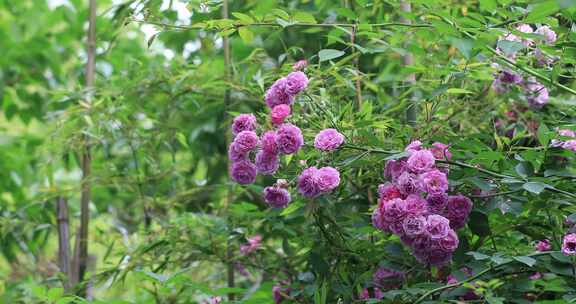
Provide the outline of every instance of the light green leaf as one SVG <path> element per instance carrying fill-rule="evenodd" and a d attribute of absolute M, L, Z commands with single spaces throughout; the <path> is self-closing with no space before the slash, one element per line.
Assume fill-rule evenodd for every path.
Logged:
<path fill-rule="evenodd" d="M 530 192 L 535 194 L 539 194 L 545 189 L 547 185 L 543 183 L 539 182 L 528 182 L 523 185 L 523 187 L 524 189 Z"/>
<path fill-rule="evenodd" d="M 238 31 L 238 32 L 244 43 L 248 44 L 252 42 L 254 38 L 254 35 L 252 31 L 251 31 L 246 27 L 240 27 Z"/>
<path fill-rule="evenodd" d="M 446 91 L 447 94 L 474 94 L 474 92 L 465 89 L 459 88 L 451 88 Z"/>
<path fill-rule="evenodd" d="M 322 49 L 324 50 L 320 50 L 318 54 L 320 62 L 331 60 L 342 56 L 346 53 L 344 52 L 339 50 L 331 49 Z"/>
<path fill-rule="evenodd" d="M 317 23 L 313 15 L 305 12 L 296 12 L 293 19 L 298 22 L 303 23 L 308 23 L 315 24 Z"/>
<path fill-rule="evenodd" d="M 539 21 L 548 16 L 558 11 L 559 9 L 558 3 L 554 0 L 550 0 L 545 2 L 535 5 L 524 21 L 526 23 L 533 23 Z"/>
<path fill-rule="evenodd" d="M 254 21 L 254 19 L 248 15 L 242 13 L 236 12 L 234 12 L 231 14 L 241 21 L 247 23 L 253 23 Z"/>

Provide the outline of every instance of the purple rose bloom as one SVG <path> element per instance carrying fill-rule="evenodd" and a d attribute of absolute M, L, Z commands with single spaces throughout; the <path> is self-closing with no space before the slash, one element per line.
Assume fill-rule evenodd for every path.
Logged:
<path fill-rule="evenodd" d="M 543 39 L 546 44 L 554 44 L 557 38 L 557 34 L 552 30 L 550 26 L 546 25 L 545 25 L 538 27 L 535 33 L 543 36 Z"/>
<path fill-rule="evenodd" d="M 307 67 L 308 63 L 307 60 L 299 60 L 292 66 L 292 70 L 295 71 L 303 70 L 303 69 Z"/>
<path fill-rule="evenodd" d="M 252 114 L 241 114 L 234 118 L 232 125 L 232 130 L 234 135 L 236 135 L 241 132 L 244 131 L 252 131 L 256 130 L 257 126 L 257 124 L 256 117 Z"/>
<path fill-rule="evenodd" d="M 448 219 L 440 215 L 432 214 L 427 217 L 427 221 L 426 228 L 431 239 L 435 240 L 444 238 L 447 236 L 450 229 L 450 223 Z"/>
<path fill-rule="evenodd" d="M 254 182 L 256 177 L 256 166 L 248 160 L 241 160 L 243 161 L 234 162 L 231 166 L 231 171 L 230 175 L 233 180 L 240 184 L 250 184 Z"/>
<path fill-rule="evenodd" d="M 438 249 L 434 249 L 436 250 L 432 250 L 428 253 L 428 257 L 427 264 L 434 266 L 442 266 L 447 264 L 451 261 L 452 257 L 452 253 L 443 251 L 444 250 Z"/>
<path fill-rule="evenodd" d="M 242 160 L 246 160 L 248 156 L 248 152 L 241 151 L 240 148 L 239 150 L 233 141 L 229 146 L 228 151 L 228 156 L 229 160 L 233 162 L 237 162 Z"/>
<path fill-rule="evenodd" d="M 411 242 L 412 244 L 412 248 L 415 253 L 427 252 L 430 248 L 431 240 L 429 234 L 425 233 L 423 233 L 413 238 Z"/>
<path fill-rule="evenodd" d="M 314 141 L 314 145 L 316 149 L 323 151 L 332 151 L 338 148 L 344 141 L 344 136 L 335 129 L 328 128 L 330 129 L 325 129 L 319 132 L 316 136 Z"/>
<path fill-rule="evenodd" d="M 263 192 L 264 200 L 271 206 L 277 208 L 283 208 L 287 206 L 290 202 L 291 198 L 290 194 L 288 190 L 283 188 L 272 186 L 270 186 L 265 188 Z"/>
<path fill-rule="evenodd" d="M 424 192 L 431 193 L 445 193 L 448 189 L 448 181 L 446 175 L 438 170 L 433 170 L 426 172 L 419 175 L 418 180 L 419 189 Z"/>
<path fill-rule="evenodd" d="M 417 185 L 416 176 L 413 175 L 408 172 L 403 172 L 397 180 L 396 182 L 398 188 L 403 195 L 407 195 L 411 194 L 416 193 L 417 189 Z"/>
<path fill-rule="evenodd" d="M 330 192 L 338 186 L 340 182 L 340 176 L 338 170 L 334 168 L 330 167 L 324 167 L 319 169 L 316 173 L 317 177 L 316 178 L 318 187 L 321 192 Z"/>
<path fill-rule="evenodd" d="M 246 153 L 253 150 L 257 147 L 259 143 L 259 139 L 256 133 L 252 131 L 243 131 L 239 133 L 238 133 L 235 138 L 233 142 L 234 146 L 233 146 L 236 151 Z"/>
<path fill-rule="evenodd" d="M 455 230 L 462 228 L 465 224 L 469 214 L 471 212 L 473 205 L 472 201 L 468 198 L 460 194 L 453 196 L 449 196 L 446 208 L 444 212 L 444 216 L 449 219 L 451 228 Z"/>
<path fill-rule="evenodd" d="M 380 200 L 388 201 L 389 200 L 396 198 L 401 198 L 401 194 L 399 189 L 393 184 L 389 183 L 384 183 L 386 184 L 380 184 L 378 187 L 378 196 Z"/>
<path fill-rule="evenodd" d="M 406 160 L 402 159 L 398 160 L 390 160 L 386 162 L 384 173 L 384 176 L 388 179 L 392 181 L 396 181 L 403 173 L 407 171 L 407 167 Z"/>
<path fill-rule="evenodd" d="M 262 150 L 268 153 L 274 154 L 278 154 L 278 150 L 276 142 L 276 133 L 273 131 L 266 131 L 261 137 L 260 141 L 261 143 Z"/>
<path fill-rule="evenodd" d="M 271 153 L 261 150 L 256 155 L 255 160 L 255 164 L 257 168 L 258 173 L 265 175 L 273 175 L 278 169 L 280 164 L 279 159 L 277 154 Z"/>
<path fill-rule="evenodd" d="M 385 232 L 389 232 L 389 223 L 384 219 L 383 215 L 383 211 L 380 204 L 374 210 L 371 217 L 373 226 L 377 229 L 378 229 Z"/>
<path fill-rule="evenodd" d="M 533 30 L 531 26 L 527 24 L 519 24 L 515 29 L 521 32 L 530 34 L 533 33 Z M 535 42 L 531 39 L 527 38 L 522 38 L 521 41 L 525 46 L 529 46 L 533 44 Z"/>
<path fill-rule="evenodd" d="M 535 245 L 537 251 L 542 252 L 551 250 L 551 244 L 549 240 L 548 239 L 544 239 L 544 240 L 537 241 L 539 242 Z"/>
<path fill-rule="evenodd" d="M 274 106 L 274 107 L 271 112 L 271 120 L 273 124 L 278 125 L 283 123 L 287 116 L 288 117 L 291 113 L 291 109 L 289 105 L 285 104 L 281 104 Z"/>
<path fill-rule="evenodd" d="M 426 202 L 427 200 L 429 210 L 434 213 L 441 214 L 444 210 L 448 202 L 448 195 L 445 193 L 429 193 L 427 197 L 426 198 Z"/>
<path fill-rule="evenodd" d="M 410 195 L 409 194 L 405 200 L 405 204 L 406 206 L 405 208 L 407 213 L 411 215 L 427 215 L 429 211 L 427 201 L 418 195 L 414 194 Z"/>
<path fill-rule="evenodd" d="M 285 295 L 289 295 L 290 291 L 291 291 L 290 288 L 283 288 L 279 285 L 274 285 L 272 289 L 274 304 L 281 304 L 286 297 L 285 296 Z"/>
<path fill-rule="evenodd" d="M 421 150 L 417 151 L 414 151 L 410 156 L 407 161 L 407 165 L 408 169 L 415 173 L 423 173 L 429 171 L 434 168 L 435 163 L 435 159 L 433 153 L 428 150 Z"/>
<path fill-rule="evenodd" d="M 384 219 L 388 222 L 392 223 L 398 221 L 402 221 L 407 214 L 405 201 L 401 199 L 393 199 L 383 204 L 383 213 Z"/>
<path fill-rule="evenodd" d="M 280 104 L 284 104 L 289 105 L 293 102 L 293 96 L 286 92 L 286 82 L 287 82 L 285 78 L 279 78 L 267 91 L 265 97 L 266 104 L 272 109 L 276 106 Z"/>
<path fill-rule="evenodd" d="M 285 92 L 288 94 L 293 96 L 303 91 L 307 87 L 308 83 L 308 79 L 306 75 L 302 72 L 300 71 L 294 71 L 296 72 L 291 72 L 287 77 L 286 75 Z"/>
<path fill-rule="evenodd" d="M 427 232 L 426 231 L 427 222 L 425 217 L 420 215 L 407 215 L 403 221 L 403 226 L 404 234 L 410 237 L 414 237 Z"/>
<path fill-rule="evenodd" d="M 405 151 L 410 153 L 411 154 L 414 152 L 422 150 L 422 142 L 418 140 L 415 140 L 410 143 L 410 144 L 406 146 Z"/>
<path fill-rule="evenodd" d="M 562 253 L 566 255 L 576 255 L 576 233 L 572 233 L 564 236 L 563 240 L 562 249 Z"/>
<path fill-rule="evenodd" d="M 430 150 L 433 154 L 436 160 L 449 160 L 452 158 L 452 154 L 449 150 L 449 146 L 439 142 L 434 142 L 431 147 Z"/>
<path fill-rule="evenodd" d="M 403 220 L 398 220 L 394 221 L 389 224 L 389 228 L 391 232 L 401 237 L 405 235 L 404 230 L 403 224 Z"/>
<path fill-rule="evenodd" d="M 298 178 L 298 190 L 304 197 L 311 198 L 317 197 L 321 193 L 318 184 L 318 180 L 317 175 L 318 169 L 315 167 L 310 167 L 302 171 L 302 172 Z"/>
<path fill-rule="evenodd" d="M 567 140 L 562 144 L 562 148 L 576 152 L 576 140 Z"/>
<path fill-rule="evenodd" d="M 451 229 L 449 229 L 448 235 L 443 238 L 438 240 L 438 247 L 444 251 L 448 253 L 452 253 L 453 252 L 457 249 L 459 244 L 459 240 L 457 235 L 455 231 Z"/>
<path fill-rule="evenodd" d="M 543 107 L 544 105 L 548 103 L 549 97 L 549 93 L 546 87 L 542 84 L 538 82 L 535 78 L 531 77 L 525 85 L 527 100 L 530 106 L 538 109 Z"/>
<path fill-rule="evenodd" d="M 297 152 L 303 144 L 304 142 L 302 134 L 299 128 L 289 123 L 285 123 L 280 126 L 276 132 L 276 143 L 278 148 L 281 153 L 288 154 L 292 154 Z"/>

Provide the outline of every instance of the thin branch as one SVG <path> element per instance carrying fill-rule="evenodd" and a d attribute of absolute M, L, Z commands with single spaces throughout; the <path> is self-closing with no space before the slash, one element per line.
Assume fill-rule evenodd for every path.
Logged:
<path fill-rule="evenodd" d="M 76 252 L 78 264 L 77 275 L 78 275 L 76 283 L 82 283 L 87 269 L 88 257 L 88 246 L 89 224 L 90 215 L 89 206 L 91 199 L 91 150 L 88 136 L 83 136 L 84 146 L 82 151 L 81 160 L 82 177 L 81 182 L 81 214 L 79 234 L 79 243 L 78 252 Z M 85 76 L 86 80 L 86 88 L 88 92 L 86 103 L 90 104 L 92 97 L 92 89 L 94 84 L 95 70 L 96 26 L 96 0 L 89 0 L 89 12 L 87 44 L 87 59 Z M 86 295 L 86 287 L 84 286 L 78 289 L 78 296 Z"/>
<path fill-rule="evenodd" d="M 71 286 L 70 282 L 71 276 L 70 245 L 69 224 L 69 220 L 68 203 L 66 199 L 62 197 L 58 197 L 56 200 L 57 220 L 58 230 L 58 240 L 59 244 L 58 249 L 58 258 L 60 271 L 64 274 L 63 285 L 65 291 L 68 292 Z"/>

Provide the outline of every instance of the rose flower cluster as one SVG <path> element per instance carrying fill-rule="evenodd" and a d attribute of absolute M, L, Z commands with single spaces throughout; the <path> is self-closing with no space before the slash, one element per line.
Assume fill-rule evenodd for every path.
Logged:
<path fill-rule="evenodd" d="M 302 133 L 298 127 L 285 121 L 291 113 L 291 106 L 296 95 L 303 91 L 308 85 L 308 77 L 302 72 L 297 70 L 284 77 L 279 79 L 266 91 L 265 102 L 271 110 L 270 120 L 275 129 L 266 131 L 259 137 L 256 132 L 257 126 L 256 117 L 252 114 L 240 114 L 233 120 L 232 131 L 235 137 L 229 147 L 228 154 L 231 162 L 230 173 L 233 180 L 240 184 L 249 184 L 254 182 L 257 174 L 272 175 L 276 173 L 279 168 L 281 155 L 296 154 L 304 144 Z M 304 170 L 298 178 L 298 191 L 307 198 L 314 198 L 324 193 L 332 192 L 340 183 L 340 176 L 338 170 L 329 166 L 320 168 L 310 167 Z M 279 180 L 272 186 L 266 187 L 263 192 L 264 200 L 273 207 L 282 208 L 287 206 L 291 200 L 287 181 Z M 344 141 L 344 136 L 335 129 L 324 129 L 315 138 L 314 145 L 319 151 L 329 152 L 338 148 Z M 253 154 L 254 162 L 251 161 Z"/>
<path fill-rule="evenodd" d="M 499 38 L 497 51 L 506 55 L 511 60 L 515 60 L 518 50 L 512 47 L 504 52 L 502 45 L 516 43 L 522 47 L 529 50 L 527 54 L 532 55 L 535 60 L 535 65 L 540 66 L 547 66 L 553 64 L 555 59 L 549 55 L 544 53 L 541 49 L 537 47 L 537 41 L 547 45 L 552 45 L 556 42 L 557 36 L 550 26 L 544 25 L 538 27 L 534 30 L 532 26 L 527 24 L 520 24 L 516 27 L 516 31 L 523 33 L 540 35 L 540 39 L 523 38 L 511 33 L 507 33 Z M 530 106 L 537 109 L 541 108 L 548 103 L 549 97 L 549 93 L 547 88 L 533 77 L 529 77 L 525 79 L 520 75 L 506 69 L 502 69 L 497 65 L 498 71 L 495 76 L 495 79 L 492 84 L 494 91 L 498 93 L 506 93 L 512 88 L 517 86 L 521 88 L 524 96 Z"/>
<path fill-rule="evenodd" d="M 405 149 L 410 156 L 395 160 L 388 160 L 385 167 L 385 177 L 392 182 L 379 185 L 378 190 L 379 198 L 378 205 L 372 215 L 373 225 L 380 230 L 393 233 L 399 236 L 403 243 L 411 247 L 413 254 L 417 260 L 424 264 L 438 266 L 448 263 L 459 244 L 459 240 L 455 230 L 464 227 L 472 208 L 472 201 L 461 194 L 453 195 L 447 195 L 448 187 L 447 168 L 436 164 L 436 160 L 451 159 L 451 154 L 446 145 L 439 143 L 434 143 L 430 149 L 425 149 L 419 141 L 414 141 Z"/>

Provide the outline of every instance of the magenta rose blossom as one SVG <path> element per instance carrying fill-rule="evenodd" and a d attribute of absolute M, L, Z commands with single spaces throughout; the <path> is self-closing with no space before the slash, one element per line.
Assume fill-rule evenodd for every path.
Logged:
<path fill-rule="evenodd" d="M 294 71 L 296 72 L 291 72 L 287 77 L 286 75 L 285 88 L 285 92 L 290 95 L 295 95 L 305 90 L 308 84 L 308 79 L 306 75 L 302 72 L 300 71 Z"/>
<path fill-rule="evenodd" d="M 444 216 L 450 220 L 451 228 L 456 230 L 461 228 L 465 226 L 468 216 L 471 211 L 473 206 L 472 201 L 468 198 L 460 194 L 453 196 L 449 196 L 446 208 L 444 211 Z"/>
<path fill-rule="evenodd" d="M 315 138 L 314 143 L 315 148 L 324 151 L 332 151 L 338 148 L 344 141 L 344 136 L 335 129 L 328 128 L 330 129 L 325 129 L 321 131 L 317 134 Z"/>
<path fill-rule="evenodd" d="M 411 154 L 414 152 L 422 150 L 422 142 L 418 140 L 414 140 L 416 141 L 412 141 L 410 144 L 406 146 L 405 151 L 410 153 Z"/>
<path fill-rule="evenodd" d="M 274 107 L 271 112 L 271 120 L 273 124 L 277 125 L 282 124 L 287 117 L 291 114 L 291 109 L 289 105 L 285 104 L 281 104 L 274 106 Z"/>
<path fill-rule="evenodd" d="M 317 175 L 318 169 L 315 167 L 309 167 L 302 172 L 298 178 L 298 191 L 305 197 L 310 198 L 314 198 L 318 196 L 321 192 L 318 185 L 318 180 Z"/>
<path fill-rule="evenodd" d="M 576 140 L 568 140 L 562 144 L 562 148 L 576 152 Z"/>
<path fill-rule="evenodd" d="M 449 146 L 439 142 L 435 142 L 430 149 L 434 156 L 436 160 L 445 160 L 443 159 L 449 160 L 452 158 L 452 154 L 449 150 Z"/>
<path fill-rule="evenodd" d="M 404 219 L 407 214 L 405 201 L 401 199 L 394 199 L 383 204 L 383 216 L 386 221 L 391 223 L 396 221 L 400 221 L 400 222 Z"/>
<path fill-rule="evenodd" d="M 255 163 L 258 173 L 265 175 L 273 175 L 278 169 L 280 164 L 279 159 L 277 154 L 271 153 L 261 150 L 256 155 L 255 159 Z"/>
<path fill-rule="evenodd" d="M 260 235 L 256 235 L 247 239 L 248 243 L 240 246 L 240 250 L 241 254 L 246 255 L 247 255 L 255 251 L 260 248 L 261 244 L 262 237 Z"/>
<path fill-rule="evenodd" d="M 271 206 L 277 208 L 283 208 L 287 206 L 290 202 L 291 198 L 290 194 L 288 190 L 280 187 L 273 186 L 269 186 L 264 189 L 263 194 L 265 202 Z"/>
<path fill-rule="evenodd" d="M 550 26 L 544 25 L 539 27 L 538 27 L 535 33 L 543 36 L 543 39 L 546 44 L 554 44 L 557 38 L 557 34 L 552 30 Z"/>
<path fill-rule="evenodd" d="M 240 184 L 250 184 L 254 182 L 257 174 L 256 170 L 256 166 L 248 160 L 241 160 L 243 161 L 234 162 L 231 166 L 231 178 L 235 181 Z"/>
<path fill-rule="evenodd" d="M 407 165 L 408 169 L 415 173 L 423 173 L 429 171 L 434 168 L 435 160 L 434 156 L 431 151 L 427 150 L 421 150 L 417 151 L 414 151 L 410 156 L 407 161 Z"/>
<path fill-rule="evenodd" d="M 435 240 L 443 238 L 447 236 L 450 229 L 450 223 L 448 219 L 440 215 L 432 214 L 427 217 L 427 221 L 426 228 L 431 239 Z"/>
<path fill-rule="evenodd" d="M 252 131 L 256 130 L 257 126 L 257 124 L 256 117 L 252 114 L 241 114 L 234 118 L 232 125 L 232 130 L 234 135 L 236 135 L 241 132 L 244 131 Z"/>
<path fill-rule="evenodd" d="M 374 227 L 385 232 L 389 232 L 389 223 L 384 219 L 383 214 L 383 205 L 381 202 L 374 210 L 371 217 L 372 223 Z M 382 202 L 385 203 L 387 202 Z"/>
<path fill-rule="evenodd" d="M 459 244 L 459 240 L 457 235 L 455 231 L 451 229 L 449 229 L 448 234 L 443 238 L 438 240 L 438 242 L 439 248 L 446 252 L 452 253 L 456 250 Z"/>
<path fill-rule="evenodd" d="M 535 246 L 537 251 L 542 252 L 551 250 L 551 248 L 552 248 L 549 240 L 548 239 L 544 239 L 537 242 L 536 246 Z"/>
<path fill-rule="evenodd" d="M 282 104 L 290 105 L 293 101 L 293 96 L 286 92 L 286 85 L 287 81 L 286 78 L 279 78 L 267 91 L 265 97 L 266 104 L 272 109 L 277 105 Z"/>
<path fill-rule="evenodd" d="M 538 82 L 535 78 L 531 77 L 525 85 L 526 92 L 529 105 L 535 108 L 541 108 L 548 103 L 549 97 L 549 93 L 546 87 L 542 84 Z"/>
<path fill-rule="evenodd" d="M 292 70 L 294 71 L 298 71 L 302 70 L 307 67 L 308 63 L 306 60 L 299 60 L 292 66 Z"/>
<path fill-rule="evenodd" d="M 405 209 L 408 214 L 415 215 L 427 215 L 429 211 L 427 205 L 427 201 L 418 195 L 412 194 L 413 195 L 408 195 L 408 196 L 405 200 Z"/>
<path fill-rule="evenodd" d="M 275 154 L 279 151 L 278 150 L 276 142 L 276 133 L 273 131 L 266 131 L 261 137 L 260 141 L 261 143 L 262 150 L 268 153 Z"/>
<path fill-rule="evenodd" d="M 236 146 L 238 145 L 233 142 L 229 145 L 228 152 L 228 156 L 229 160 L 233 162 L 237 162 L 242 160 L 246 160 L 248 156 L 248 152 L 243 151 Z"/>
<path fill-rule="evenodd" d="M 386 184 L 380 184 L 378 187 L 378 195 L 380 199 L 385 201 L 390 200 L 396 198 L 401 198 L 401 194 L 399 189 L 393 184 L 389 183 L 384 183 Z"/>
<path fill-rule="evenodd" d="M 576 255 L 576 233 L 572 233 L 564 236 L 562 246 L 562 253 L 566 255 Z"/>
<path fill-rule="evenodd" d="M 288 154 L 292 154 L 298 151 L 304 142 L 302 134 L 299 128 L 289 123 L 285 123 L 280 126 L 276 132 L 276 143 L 278 148 L 281 153 Z"/>
<path fill-rule="evenodd" d="M 426 198 L 427 204 L 428 202 L 428 207 L 431 212 L 441 214 L 444 210 L 448 202 L 448 195 L 445 193 L 430 193 Z"/>
<path fill-rule="evenodd" d="M 404 172 L 404 173 L 400 175 L 396 182 L 398 188 L 403 195 L 407 195 L 415 193 L 417 190 L 417 183 L 416 176 L 413 175 L 408 172 Z"/>
<path fill-rule="evenodd" d="M 395 181 L 405 172 L 407 171 L 407 165 L 405 160 L 401 159 L 402 160 L 390 160 L 386 162 L 384 173 L 384 176 L 388 179 Z"/>
<path fill-rule="evenodd" d="M 253 150 L 257 147 L 259 143 L 259 139 L 255 132 L 251 131 L 243 131 L 239 133 L 238 133 L 235 138 L 233 142 L 233 146 L 237 151 L 246 153 Z"/>
<path fill-rule="evenodd" d="M 439 171 L 435 169 L 421 174 L 418 178 L 419 189 L 424 192 L 431 193 L 445 193 L 448 189 L 448 181 L 445 173 Z"/>
<path fill-rule="evenodd" d="M 404 234 L 410 237 L 413 237 L 427 232 L 426 231 L 427 222 L 425 217 L 420 215 L 409 215 L 404 218 L 403 222 L 403 226 Z"/>
<path fill-rule="evenodd" d="M 321 192 L 330 192 L 338 186 L 340 182 L 340 176 L 338 170 L 334 168 L 330 167 L 324 167 L 319 169 L 316 173 L 316 177 L 318 188 Z"/>

